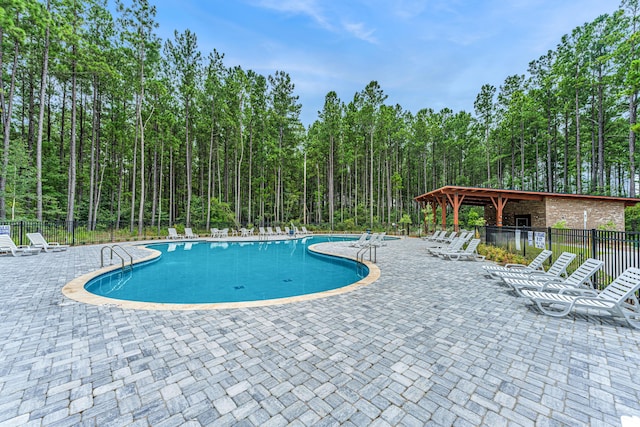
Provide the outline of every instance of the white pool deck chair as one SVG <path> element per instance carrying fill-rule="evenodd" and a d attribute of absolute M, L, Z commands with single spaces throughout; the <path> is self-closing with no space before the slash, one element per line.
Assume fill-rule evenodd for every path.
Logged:
<path fill-rule="evenodd" d="M 9 235 L 3 234 L 0 237 L 0 253 L 11 253 L 14 257 L 26 255 L 36 255 L 40 253 L 42 249 L 25 245 L 16 245 L 13 241 Z"/>
<path fill-rule="evenodd" d="M 168 239 L 182 239 L 184 236 L 177 233 L 176 228 L 169 227 L 168 230 Z"/>
<path fill-rule="evenodd" d="M 192 228 L 186 227 L 185 228 L 185 238 L 196 239 L 194 238 L 199 238 L 199 235 L 193 233 Z"/>
<path fill-rule="evenodd" d="M 361 248 L 364 247 L 368 247 L 373 245 L 377 241 L 379 237 L 379 233 L 371 233 L 373 234 L 369 234 L 369 238 L 368 239 L 364 241 L 365 242 L 359 245 L 361 246 L 356 246 Z"/>
<path fill-rule="evenodd" d="M 561 317 L 567 315 L 574 309 L 581 309 L 603 311 L 607 312 L 613 316 L 619 316 L 625 319 L 629 326 L 640 329 L 640 306 L 636 294 L 640 288 L 640 269 L 633 267 L 626 270 L 602 291 L 588 290 L 574 291 L 570 294 L 562 291 L 557 293 L 529 290 L 523 290 L 523 295 L 533 301 L 544 314 L 556 317 Z"/>
<path fill-rule="evenodd" d="M 69 245 L 62 245 L 57 242 L 47 242 L 40 232 L 26 234 L 31 243 L 31 247 L 39 248 L 47 252 L 51 251 L 55 252 L 60 251 L 66 251 L 69 247 Z"/>
<path fill-rule="evenodd" d="M 386 246 L 385 238 L 386 234 L 386 232 L 382 232 L 378 233 L 373 233 L 375 234 L 371 236 L 373 237 L 368 241 L 368 245 L 377 247 Z"/>
<path fill-rule="evenodd" d="M 224 238 L 228 238 L 229 236 L 229 228 L 224 228 L 220 230 L 219 231 L 219 237 Z"/>
<path fill-rule="evenodd" d="M 276 235 L 284 235 L 284 233 L 280 227 L 276 225 L 275 230 Z"/>
<path fill-rule="evenodd" d="M 314 234 L 308 230 L 307 229 L 305 226 L 302 226 L 301 229 L 302 233 L 307 235 Z"/>
<path fill-rule="evenodd" d="M 477 248 L 481 241 L 480 239 L 472 239 L 464 250 L 460 250 L 455 252 L 445 252 L 438 254 L 451 260 L 455 260 L 470 259 L 476 261 L 483 261 L 486 257 L 477 253 Z M 459 238 L 464 241 L 463 237 Z"/>
<path fill-rule="evenodd" d="M 448 252 L 452 253 L 461 250 L 464 244 L 464 240 L 458 237 L 457 236 L 454 240 L 447 245 L 442 247 L 428 248 L 427 247 L 427 251 L 433 256 L 437 256 L 443 253 Z"/>
<path fill-rule="evenodd" d="M 454 231 L 453 231 L 447 235 L 443 235 L 443 237 L 438 241 L 445 242 L 451 242 L 454 238 L 459 237 L 458 232 Z"/>
<path fill-rule="evenodd" d="M 350 242 L 349 245 L 351 247 L 362 247 L 367 241 L 367 239 L 369 235 L 368 233 L 362 233 L 358 239 L 358 240 Z"/>
<path fill-rule="evenodd" d="M 591 258 L 587 258 L 571 275 L 565 279 L 558 278 L 543 280 L 515 279 L 505 278 L 504 282 L 510 286 L 521 296 L 524 289 L 531 289 L 549 292 L 557 292 L 563 290 L 592 289 L 592 278 L 603 265 L 603 261 Z"/>
<path fill-rule="evenodd" d="M 446 236 L 447 232 L 446 230 L 440 230 L 442 231 L 437 231 L 432 235 L 424 239 L 427 240 L 429 242 L 435 242 L 439 240 L 437 239 L 443 238 Z"/>
<path fill-rule="evenodd" d="M 266 227 L 266 232 L 268 236 L 273 236 L 277 234 L 274 232 L 272 227 Z"/>
<path fill-rule="evenodd" d="M 510 271 L 503 272 L 501 271 L 495 273 L 495 276 L 500 279 L 510 278 L 511 279 L 538 280 L 559 279 L 568 276 L 567 269 L 576 257 L 576 254 L 568 252 L 563 252 L 554 262 L 546 272 L 538 270 L 526 272 Z"/>
<path fill-rule="evenodd" d="M 435 232 L 427 236 L 424 236 L 420 239 L 427 241 L 428 241 L 432 240 L 440 235 L 441 231 L 433 231 Z"/>
<path fill-rule="evenodd" d="M 497 272 L 504 272 L 508 271 L 515 272 L 527 272 L 539 270 L 544 271 L 543 263 L 552 255 L 552 251 L 548 250 L 544 250 L 534 258 L 528 265 L 520 264 L 507 264 L 503 266 L 494 265 L 484 266 L 483 267 L 488 275 L 495 277 Z"/>

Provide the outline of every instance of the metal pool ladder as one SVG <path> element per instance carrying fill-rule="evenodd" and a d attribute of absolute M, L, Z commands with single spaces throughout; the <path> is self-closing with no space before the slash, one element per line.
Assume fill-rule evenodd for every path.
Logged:
<path fill-rule="evenodd" d="M 369 252 L 369 261 L 376 263 L 377 261 L 377 246 L 375 245 L 367 245 L 358 250 L 356 257 L 359 262 L 363 262 L 364 260 L 364 256 L 368 249 Z M 373 257 L 372 254 L 372 248 L 373 250 Z"/>
<path fill-rule="evenodd" d="M 104 256 L 105 250 L 110 250 L 110 259 L 112 262 L 114 254 L 119 258 L 120 258 L 122 267 L 121 268 L 124 272 L 127 267 L 131 270 L 133 269 L 133 260 L 132 255 L 119 245 L 115 244 L 116 245 L 106 246 L 101 249 L 101 268 L 104 267 Z M 116 249 L 121 250 L 129 259 L 129 264 L 125 266 L 125 259 L 123 255 L 119 253 Z"/>

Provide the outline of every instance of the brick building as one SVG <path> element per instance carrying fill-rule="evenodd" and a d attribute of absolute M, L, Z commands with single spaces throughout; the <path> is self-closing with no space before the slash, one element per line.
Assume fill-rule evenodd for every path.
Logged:
<path fill-rule="evenodd" d="M 434 223 L 436 222 L 436 210 L 438 206 L 443 207 L 441 224 L 446 224 L 447 207 L 450 206 L 454 217 L 454 227 L 458 229 L 458 215 L 459 207 L 464 204 L 484 207 L 484 217 L 488 225 L 535 227 L 550 227 L 560 222 L 564 222 L 567 228 L 590 229 L 605 225 L 621 231 L 625 229 L 624 208 L 639 203 L 640 199 L 603 196 L 550 193 L 451 186 L 446 186 L 414 198 L 424 208 L 431 206 Z"/>

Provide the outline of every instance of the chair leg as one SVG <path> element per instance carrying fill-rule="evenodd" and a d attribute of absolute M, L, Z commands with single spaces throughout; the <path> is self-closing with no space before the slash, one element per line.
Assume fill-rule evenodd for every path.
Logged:
<path fill-rule="evenodd" d="M 558 302 L 546 303 L 547 305 L 543 305 L 542 301 L 535 300 L 536 304 L 538 307 L 544 314 L 555 317 L 562 317 L 567 315 L 571 311 L 573 304 L 560 303 Z"/>

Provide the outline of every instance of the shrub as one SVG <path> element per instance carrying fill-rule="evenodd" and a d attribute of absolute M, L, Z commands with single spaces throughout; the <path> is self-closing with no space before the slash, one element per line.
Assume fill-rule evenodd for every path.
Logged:
<path fill-rule="evenodd" d="M 485 256 L 487 260 L 492 260 L 498 263 L 503 264 L 513 263 L 522 264 L 526 264 L 527 262 L 526 258 L 521 255 L 511 253 L 504 249 L 490 245 L 482 244 L 478 246 L 478 253 Z"/>

